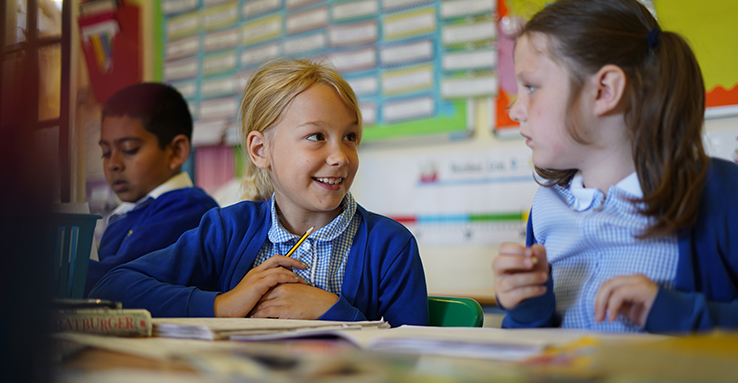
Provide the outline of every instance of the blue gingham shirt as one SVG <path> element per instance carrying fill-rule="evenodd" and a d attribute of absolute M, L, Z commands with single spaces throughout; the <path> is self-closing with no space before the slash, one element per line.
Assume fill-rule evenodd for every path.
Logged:
<path fill-rule="evenodd" d="M 309 284 L 335 294 L 340 294 L 347 260 L 354 237 L 361 223 L 361 215 L 356 213 L 357 205 L 351 194 L 347 193 L 342 202 L 343 212 L 327 225 L 312 233 L 291 257 L 307 265 L 306 269 L 292 269 L 295 273 Z M 267 239 L 257 256 L 253 267 L 256 267 L 272 256 L 286 254 L 301 236 L 287 232 L 278 218 L 274 197 L 270 198 L 271 211 L 271 225 Z"/>
<path fill-rule="evenodd" d="M 642 198 L 643 194 L 637 175 L 633 173 L 609 189 L 607 195 L 596 189 L 584 188 L 580 173 L 574 177 L 569 188 L 556 186 L 539 188 L 532 207 L 533 226 L 536 242 L 545 246 L 548 259 L 552 267 L 557 313 L 562 316 L 562 327 L 589 329 L 614 332 L 633 332 L 642 331 L 636 324 L 621 315 L 616 322 L 605 321 L 598 323 L 594 322 L 594 302 L 596 293 L 602 283 L 616 276 L 642 273 L 655 282 L 668 288 L 674 286 L 678 257 L 677 235 L 642 240 L 634 238 L 649 226 L 651 219 L 639 213 L 637 205 L 629 200 L 633 198 Z"/>

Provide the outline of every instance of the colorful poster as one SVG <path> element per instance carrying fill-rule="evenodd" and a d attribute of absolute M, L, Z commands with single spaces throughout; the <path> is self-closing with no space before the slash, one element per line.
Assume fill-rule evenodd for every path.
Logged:
<path fill-rule="evenodd" d="M 525 227 L 529 210 L 538 186 L 533 177 L 533 170 L 530 160 L 530 150 L 524 146 L 518 149 L 491 150 L 482 148 L 478 151 L 422 155 L 367 157 L 362 157 L 360 203 L 369 210 L 389 216 L 405 225 L 416 237 L 421 245 L 497 244 L 507 241 L 523 242 L 525 238 Z"/>
<path fill-rule="evenodd" d="M 706 118 L 738 115 L 738 74 L 735 63 L 738 58 L 738 34 L 736 30 L 736 16 L 738 16 L 738 0 L 717 0 L 705 2 L 697 2 L 689 0 L 655 0 L 654 4 L 663 29 L 678 32 L 687 38 L 697 58 L 703 74 L 706 91 Z"/>

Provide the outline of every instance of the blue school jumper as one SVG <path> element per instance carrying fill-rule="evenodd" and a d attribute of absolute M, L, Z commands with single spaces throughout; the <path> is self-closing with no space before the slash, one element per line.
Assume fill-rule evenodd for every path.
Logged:
<path fill-rule="evenodd" d="M 209 210 L 219 205 L 201 189 L 196 187 L 187 187 L 167 192 L 154 199 L 144 207 L 129 211 L 126 216 L 109 224 L 104 233 L 98 251 L 99 261 L 90 260 L 85 295 L 89 293 L 102 276 L 116 266 L 131 261 L 151 252 L 168 246 L 175 242 L 185 231 L 197 227 L 203 215 Z"/>
<path fill-rule="evenodd" d="M 205 214 L 199 228 L 187 232 L 172 246 L 152 253 L 114 269 L 97 284 L 90 295 L 94 297 L 121 301 L 126 308 L 146 308 L 156 317 L 214 317 L 214 297 L 236 287 L 252 266 L 256 256 L 266 241 L 271 222 L 269 201 L 246 201 L 228 207 L 212 210 Z M 362 222 L 353 240 L 347 262 L 339 300 L 319 319 L 347 321 L 376 320 L 383 318 L 393 326 L 405 324 L 428 325 L 427 287 L 416 241 L 406 228 L 389 218 L 369 212 L 358 205 L 356 214 L 361 214 Z"/>
<path fill-rule="evenodd" d="M 695 225 L 678 233 L 679 256 L 674 287 L 670 289 L 660 286 L 643 330 L 655 333 L 666 333 L 704 331 L 716 328 L 738 328 L 738 240 L 738 165 L 721 159 L 713 158 L 705 180 L 705 187 L 701 196 L 698 217 Z M 552 278 L 548 278 L 546 294 L 525 301 L 508 311 L 502 326 L 508 328 L 531 327 L 558 327 L 562 319 L 555 313 L 556 305 Z M 531 214 L 528 224 L 527 245 L 535 243 Z"/>

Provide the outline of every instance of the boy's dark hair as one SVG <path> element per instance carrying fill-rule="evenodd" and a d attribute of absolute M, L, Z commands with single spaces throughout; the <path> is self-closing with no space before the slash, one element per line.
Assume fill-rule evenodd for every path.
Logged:
<path fill-rule="evenodd" d="M 183 134 L 191 141 L 193 126 L 192 118 L 187 103 L 179 92 L 172 87 L 161 83 L 140 83 L 129 86 L 118 91 L 103 104 L 102 119 L 106 117 L 118 117 L 125 116 L 140 119 L 145 129 L 156 135 L 159 145 L 163 150 L 178 134 Z"/>

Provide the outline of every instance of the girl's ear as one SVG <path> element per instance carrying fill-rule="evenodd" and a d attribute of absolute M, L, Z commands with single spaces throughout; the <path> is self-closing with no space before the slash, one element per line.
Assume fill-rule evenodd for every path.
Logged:
<path fill-rule="evenodd" d="M 256 131 L 251 131 L 247 137 L 247 146 L 248 154 L 252 162 L 256 166 L 259 168 L 266 169 L 269 167 L 269 161 L 266 148 L 266 138 L 262 132 Z"/>
<path fill-rule="evenodd" d="M 174 171 L 179 170 L 189 156 L 191 151 L 191 145 L 189 140 L 185 134 L 179 134 L 173 138 L 169 146 L 171 149 L 171 154 L 170 158 L 169 165 L 170 170 Z"/>
<path fill-rule="evenodd" d="M 602 67 L 592 78 L 595 83 L 596 94 L 595 99 L 595 109 L 594 111 L 597 116 L 603 116 L 618 110 L 618 107 L 621 103 L 626 87 L 626 76 L 623 70 L 617 65 L 608 64 Z"/>

